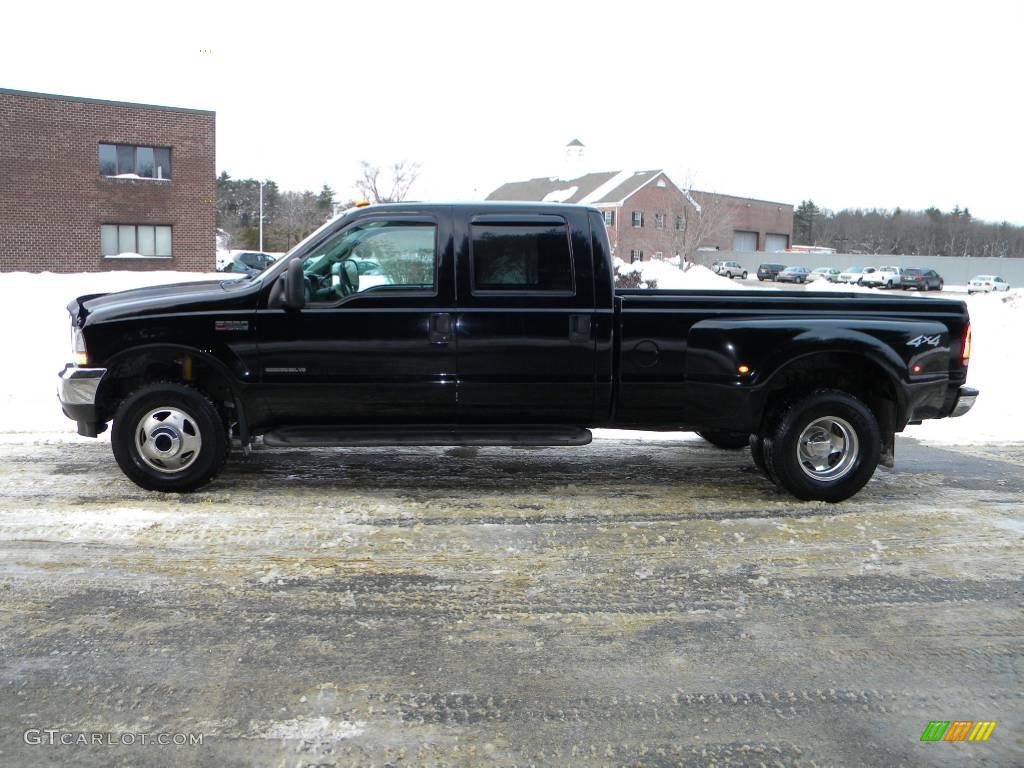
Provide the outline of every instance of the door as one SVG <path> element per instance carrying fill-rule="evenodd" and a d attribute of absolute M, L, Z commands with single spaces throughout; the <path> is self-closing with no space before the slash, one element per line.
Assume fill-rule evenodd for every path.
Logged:
<path fill-rule="evenodd" d="M 765 235 L 765 252 L 785 252 L 789 246 L 789 239 L 788 235 L 782 234 L 772 234 L 770 233 Z M 755 249 L 756 247 L 756 239 L 755 241 Z"/>
<path fill-rule="evenodd" d="M 744 231 L 736 230 L 734 233 L 732 250 L 735 252 L 753 252 L 757 251 L 758 239 L 758 233 L 751 231 Z"/>
<path fill-rule="evenodd" d="M 459 421 L 463 423 L 591 425 L 594 417 L 595 348 L 594 287 L 589 225 L 585 211 L 569 211 L 562 215 L 504 213 L 466 208 L 457 213 L 456 277 Z"/>
<path fill-rule="evenodd" d="M 437 215 L 386 213 L 364 216 L 330 237 L 303 258 L 307 303 L 300 311 L 264 307 L 257 313 L 261 382 L 271 424 L 455 424 L 455 352 L 451 316 L 453 295 L 451 221 L 450 208 Z"/>

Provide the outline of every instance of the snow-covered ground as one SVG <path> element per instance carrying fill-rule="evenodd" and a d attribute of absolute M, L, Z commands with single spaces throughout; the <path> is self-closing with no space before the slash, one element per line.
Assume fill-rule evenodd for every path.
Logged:
<path fill-rule="evenodd" d="M 167 272 L 111 272 L 103 273 L 59 274 L 0 273 L 0 318 L 7 363 L 0 385 L 0 434 L 23 433 L 11 439 L 24 439 L 27 432 L 34 439 L 67 439 L 74 434 L 75 425 L 63 416 L 56 399 L 56 375 L 70 357 L 70 332 L 66 304 L 78 295 L 120 290 L 154 284 L 209 279 L 223 279 L 225 275 Z M 937 443 L 977 443 L 1024 440 L 1024 398 L 1019 394 L 1024 375 L 1024 356 L 1019 353 L 1024 325 L 1024 290 L 1018 289 L 1005 294 L 979 294 L 965 298 L 970 310 L 973 329 L 973 350 L 968 382 L 982 393 L 974 409 L 963 418 L 932 421 L 908 429 L 906 435 Z M 656 280 L 659 288 L 725 289 L 742 287 L 739 282 L 720 277 L 700 265 L 684 272 L 669 262 L 646 262 L 635 265 L 619 265 L 619 269 L 640 269 L 643 280 Z M 669 433 L 598 432 L 598 437 L 670 440 Z M 813 289 L 846 291 L 852 288 L 822 285 Z M 920 300 L 929 300 L 936 295 L 922 294 Z"/>
<path fill-rule="evenodd" d="M 71 358 L 69 316 L 65 306 L 78 295 L 131 289 L 151 285 L 212 279 L 225 279 L 226 275 L 162 271 L 156 272 L 115 271 L 111 272 L 64 274 L 0 273 L 0 318 L 5 356 L 4 376 L 0 377 L 0 433 L 75 433 L 75 425 L 63 415 L 56 397 L 57 374 Z"/>

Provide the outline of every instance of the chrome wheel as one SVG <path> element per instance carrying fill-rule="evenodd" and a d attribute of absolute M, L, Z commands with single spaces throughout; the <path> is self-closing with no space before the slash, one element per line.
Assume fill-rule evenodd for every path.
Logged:
<path fill-rule="evenodd" d="M 855 431 L 849 422 L 837 417 L 826 416 L 815 419 L 805 427 L 798 438 L 796 447 L 798 464 L 807 476 L 817 481 L 834 481 L 846 475 L 853 469 L 859 454 L 859 441 Z"/>
<path fill-rule="evenodd" d="M 174 473 L 187 469 L 198 457 L 202 444 L 202 438 L 196 420 L 185 411 L 172 407 L 163 407 L 149 411 L 138 423 L 135 433 L 135 444 L 139 457 L 151 468 L 163 473 Z"/>

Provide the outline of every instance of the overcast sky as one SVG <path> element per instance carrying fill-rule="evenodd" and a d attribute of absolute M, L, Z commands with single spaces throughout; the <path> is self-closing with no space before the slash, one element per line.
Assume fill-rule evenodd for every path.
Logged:
<path fill-rule="evenodd" d="M 125 4 L 95 0 L 89 3 L 15 3 L 5 6 L 0 87 L 217 110 L 217 172 L 276 179 L 285 189 L 317 189 L 326 182 L 348 198 L 362 158 L 383 165 L 403 158 L 420 163 L 423 171 L 411 194 L 416 199 L 467 199 L 484 196 L 503 181 L 566 173 L 563 146 L 574 137 L 586 144 L 585 170 L 666 168 L 676 181 L 704 189 L 795 203 L 810 197 L 823 207 L 968 207 L 976 217 L 1024 223 L 1021 82 L 1022 2 L 724 2 L 496 2 L 228 3 Z"/>

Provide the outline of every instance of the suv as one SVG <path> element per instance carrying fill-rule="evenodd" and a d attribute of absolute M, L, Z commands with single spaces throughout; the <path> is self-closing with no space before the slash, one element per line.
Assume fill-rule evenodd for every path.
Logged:
<path fill-rule="evenodd" d="M 944 282 L 942 278 L 935 270 L 914 268 L 903 269 L 901 280 L 901 285 L 904 290 L 912 289 L 929 291 L 934 289 L 941 291 L 944 286 Z"/>
<path fill-rule="evenodd" d="M 274 263 L 275 258 L 269 254 L 255 251 L 243 251 L 233 253 L 222 271 L 243 274 L 250 277 L 257 275 Z"/>
<path fill-rule="evenodd" d="M 776 279 L 779 273 L 783 271 L 786 267 L 785 265 L 774 263 L 760 264 L 757 271 L 757 276 L 759 281 L 767 280 L 772 281 Z"/>
<path fill-rule="evenodd" d="M 732 261 L 726 261 L 724 262 L 716 262 L 712 268 L 715 273 L 729 278 L 740 277 L 746 280 L 748 273 L 738 262 Z"/>

